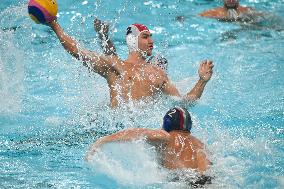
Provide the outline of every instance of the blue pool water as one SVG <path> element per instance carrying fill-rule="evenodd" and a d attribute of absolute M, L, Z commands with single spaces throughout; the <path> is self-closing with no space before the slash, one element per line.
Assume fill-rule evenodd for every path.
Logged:
<path fill-rule="evenodd" d="M 111 23 L 111 36 L 122 58 L 126 58 L 127 50 L 124 40 L 124 29 L 133 22 L 145 23 L 152 30 L 155 43 L 155 51 L 164 54 L 169 61 L 169 76 L 183 94 L 187 92 L 198 78 L 197 73 L 199 62 L 207 57 L 215 61 L 214 74 L 197 105 L 189 108 L 194 117 L 194 127 L 192 133 L 204 142 L 207 146 L 213 165 L 208 174 L 215 176 L 212 184 L 207 188 L 284 188 L 284 29 L 284 0 L 244 0 L 240 3 L 266 13 L 265 18 L 254 25 L 219 22 L 215 20 L 200 18 L 197 14 L 207 9 L 221 5 L 221 1 L 205 0 L 196 1 L 190 0 L 154 0 L 150 1 L 132 0 L 113 1 L 59 0 L 59 22 L 65 30 L 87 48 L 101 52 L 92 23 L 96 16 Z M 139 102 L 128 103 L 123 107 L 113 110 L 108 107 L 109 97 L 106 81 L 96 74 L 92 73 L 66 53 L 49 27 L 34 24 L 27 14 L 27 0 L 3 0 L 0 6 L 0 188 L 95 188 L 99 189 L 122 188 L 189 188 L 182 183 L 171 183 L 164 178 L 168 171 L 158 168 L 152 148 L 138 141 L 137 144 L 125 144 L 105 146 L 92 165 L 85 164 L 84 157 L 86 150 L 99 137 L 123 128 L 136 127 L 159 128 L 163 114 L 176 103 L 166 97 L 149 103 Z"/>

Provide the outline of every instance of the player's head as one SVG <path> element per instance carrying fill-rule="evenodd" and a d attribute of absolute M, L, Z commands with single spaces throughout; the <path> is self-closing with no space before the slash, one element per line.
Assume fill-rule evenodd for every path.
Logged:
<path fill-rule="evenodd" d="M 134 52 L 136 51 L 141 52 L 147 56 L 151 56 L 152 54 L 153 46 L 153 42 L 150 31 L 145 25 L 136 23 L 131 25 L 127 28 L 126 35 L 126 42 L 128 46 L 129 50 L 129 52 Z"/>
<path fill-rule="evenodd" d="M 239 0 L 223 0 L 224 4 L 225 7 L 229 9 L 236 9 L 239 5 Z"/>
<path fill-rule="evenodd" d="M 192 126 L 192 122 L 191 117 L 187 109 L 179 107 L 175 107 L 175 108 L 170 109 L 165 115 L 163 119 L 163 129 L 168 132 L 175 130 L 181 130 L 190 132 Z"/>

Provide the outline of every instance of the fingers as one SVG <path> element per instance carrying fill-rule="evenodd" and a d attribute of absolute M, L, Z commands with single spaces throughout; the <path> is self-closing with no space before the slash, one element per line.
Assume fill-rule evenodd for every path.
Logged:
<path fill-rule="evenodd" d="M 212 74 L 213 72 L 213 70 L 209 70 L 209 71 L 205 73 L 209 74 L 207 73 Z"/>
<path fill-rule="evenodd" d="M 94 24 L 97 25 L 101 25 L 101 20 L 100 20 L 97 18 L 94 19 Z"/>
<path fill-rule="evenodd" d="M 214 67 L 213 61 L 211 60 L 207 60 L 207 63 L 211 69 Z"/>
<path fill-rule="evenodd" d="M 203 60 L 200 65 L 202 69 L 203 68 L 206 68 L 207 66 L 212 69 L 214 66 L 213 61 L 211 60 L 205 59 L 207 60 Z"/>
<path fill-rule="evenodd" d="M 211 60 L 205 59 L 207 60 L 203 60 L 201 63 L 201 64 L 205 64 L 212 65 L 213 63 L 213 61 Z"/>

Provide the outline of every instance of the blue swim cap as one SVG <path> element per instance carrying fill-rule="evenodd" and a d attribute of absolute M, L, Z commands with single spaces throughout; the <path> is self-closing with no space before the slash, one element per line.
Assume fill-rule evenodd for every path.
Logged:
<path fill-rule="evenodd" d="M 191 117 L 187 109 L 179 107 L 175 107 L 175 108 L 170 109 L 166 114 L 163 119 L 163 129 L 168 132 L 169 132 L 173 130 L 181 130 L 190 132 L 190 131 L 192 127 L 192 122 Z"/>

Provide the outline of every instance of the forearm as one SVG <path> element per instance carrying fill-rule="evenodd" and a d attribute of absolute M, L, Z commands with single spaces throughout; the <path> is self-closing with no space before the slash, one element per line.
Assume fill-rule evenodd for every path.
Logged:
<path fill-rule="evenodd" d="M 78 59 L 80 58 L 79 54 L 78 43 L 73 39 L 65 33 L 58 23 L 55 21 L 54 21 L 49 24 L 50 26 L 53 30 L 57 36 L 60 41 L 60 42 L 63 46 L 67 52 L 68 52 L 73 56 Z"/>
<path fill-rule="evenodd" d="M 109 38 L 109 36 L 105 34 L 100 34 L 99 32 L 99 38 L 101 42 L 100 44 L 102 49 L 103 49 L 105 55 L 117 55 L 116 53 L 116 49 L 113 43 Z"/>
<path fill-rule="evenodd" d="M 102 140 L 105 138 L 101 138 L 97 140 L 90 148 L 86 154 L 85 159 L 85 160 L 90 161 L 92 156 L 93 156 L 97 149 L 107 141 Z"/>
<path fill-rule="evenodd" d="M 204 79 L 199 79 L 197 83 L 195 85 L 191 90 L 191 91 L 187 93 L 187 95 L 185 97 L 186 100 L 189 101 L 193 102 L 199 99 L 201 96 L 203 92 L 206 85 L 207 81 L 202 80 Z"/>
<path fill-rule="evenodd" d="M 114 142 L 125 142 L 130 141 L 138 137 L 136 130 L 137 132 L 137 129 L 127 129 L 114 134 L 103 137 L 97 140 L 90 148 L 85 157 L 86 160 L 89 161 L 91 160 L 91 158 L 97 150 L 99 148 L 103 145 L 107 143 Z"/>
<path fill-rule="evenodd" d="M 106 136 L 97 140 L 91 147 L 86 156 L 86 160 L 89 161 L 98 148 L 107 143 L 114 142 L 125 142 L 132 141 L 138 139 L 142 137 L 146 138 L 147 142 L 151 143 L 152 144 L 158 143 L 165 142 L 169 139 L 169 134 L 165 131 L 161 130 L 157 130 L 142 128 L 130 128 L 132 129 L 127 129 L 116 133 L 111 135 Z"/>

